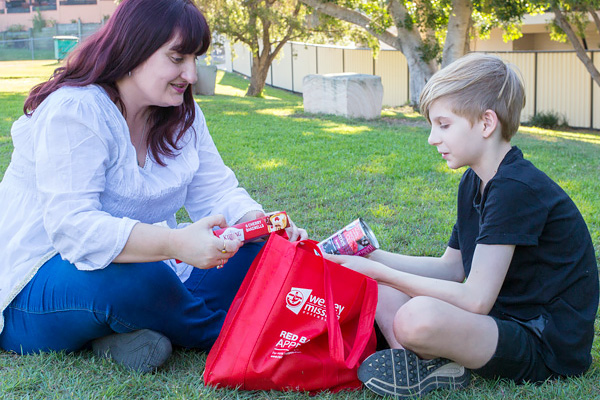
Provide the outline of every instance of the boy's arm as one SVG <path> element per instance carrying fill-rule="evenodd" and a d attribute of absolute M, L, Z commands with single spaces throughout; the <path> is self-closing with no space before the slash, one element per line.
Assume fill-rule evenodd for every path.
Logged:
<path fill-rule="evenodd" d="M 445 253 L 440 257 L 417 257 L 393 253 L 381 250 L 377 250 L 366 256 L 369 259 L 380 263 L 395 270 L 401 271 L 421 276 L 446 280 L 461 282 L 465 279 L 462 261 L 461 251 L 447 246 Z"/>
<path fill-rule="evenodd" d="M 488 314 L 495 302 L 509 267 L 514 251 L 515 245 L 487 245 L 477 244 L 474 254 L 471 269 L 468 279 L 463 282 L 451 281 L 423 276 L 391 268 L 381 263 L 375 261 L 353 256 L 325 256 L 333 261 L 370 276 L 381 284 L 393 287 L 412 297 L 421 296 L 433 297 L 454 305 L 467 311 L 480 314 Z"/>

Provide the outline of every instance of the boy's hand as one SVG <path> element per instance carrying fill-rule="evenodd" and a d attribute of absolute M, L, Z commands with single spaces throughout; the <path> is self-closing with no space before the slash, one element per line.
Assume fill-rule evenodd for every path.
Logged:
<path fill-rule="evenodd" d="M 338 255 L 334 255 L 323 253 L 324 258 L 334 262 L 340 264 L 345 267 L 368 276 L 372 278 L 377 280 L 376 276 L 386 268 L 383 264 L 358 256 Z"/>

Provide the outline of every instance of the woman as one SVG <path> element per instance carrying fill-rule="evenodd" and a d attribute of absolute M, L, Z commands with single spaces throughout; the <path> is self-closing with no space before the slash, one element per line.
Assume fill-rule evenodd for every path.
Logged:
<path fill-rule="evenodd" d="M 212 228 L 254 219 L 264 214 L 262 207 L 240 188 L 233 172 L 225 166 L 208 132 L 202 112 L 193 100 L 191 87 L 197 80 L 194 58 L 205 53 L 211 41 L 206 20 L 190 0 L 124 0 L 106 26 L 84 42 L 50 80 L 33 88 L 24 105 L 25 114 L 12 126 L 14 152 L 0 188 L 0 255 L 0 311 L 0 348 L 21 353 L 55 350 L 75 351 L 90 345 L 98 353 L 139 371 L 150 371 L 164 363 L 171 353 L 171 344 L 208 350 L 216 339 L 231 301 L 260 246 L 216 238 Z M 178 229 L 174 214 L 184 205 L 194 222 Z M 306 238 L 306 232 L 293 226 L 287 230 L 291 240 Z"/>

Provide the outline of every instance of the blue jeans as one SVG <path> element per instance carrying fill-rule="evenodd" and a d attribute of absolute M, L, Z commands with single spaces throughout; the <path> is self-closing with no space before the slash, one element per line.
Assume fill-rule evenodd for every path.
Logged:
<path fill-rule="evenodd" d="M 91 340 L 114 333 L 125 333 L 140 329 L 151 329 L 166 335 L 175 346 L 208 350 L 212 346 L 222 327 L 226 313 L 253 260 L 263 245 L 251 243 L 243 246 L 233 258 L 221 269 L 214 268 L 205 270 L 195 268 L 187 281 L 182 283 L 172 269 L 163 262 L 122 264 L 111 264 L 104 269 L 92 271 L 81 271 L 58 255 L 46 262 L 4 312 L 5 326 L 0 336 L 0 348 L 22 354 L 50 351 L 75 351 L 86 347 Z"/>

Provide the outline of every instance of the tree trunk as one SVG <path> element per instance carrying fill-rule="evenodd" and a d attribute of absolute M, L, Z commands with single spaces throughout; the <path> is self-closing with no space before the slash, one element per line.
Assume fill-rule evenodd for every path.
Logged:
<path fill-rule="evenodd" d="M 416 106 L 421 92 L 425 84 L 437 69 L 437 65 L 434 60 L 427 62 L 423 60 L 421 49 L 423 42 L 417 28 L 409 30 L 403 27 L 408 13 L 401 0 L 387 0 L 389 14 L 393 19 L 398 30 L 397 36 L 388 31 L 376 31 L 371 28 L 372 21 L 366 16 L 358 12 L 338 5 L 332 2 L 327 2 L 323 0 L 300 0 L 305 4 L 324 14 L 359 26 L 381 41 L 402 52 L 407 60 L 409 75 L 409 101 L 412 106 Z"/>
<path fill-rule="evenodd" d="M 418 108 L 420 95 L 424 87 L 427 82 L 436 71 L 422 65 L 423 63 L 417 62 L 413 59 L 409 61 L 409 56 L 405 53 L 407 57 L 409 72 L 409 99 L 410 105 L 414 108 Z M 416 56 L 420 56 L 420 54 Z"/>
<path fill-rule="evenodd" d="M 409 30 L 404 27 L 404 22 L 408 16 L 408 12 L 401 0 L 388 0 L 388 11 L 394 22 L 398 30 L 395 46 L 391 43 L 387 43 L 398 49 L 403 53 L 407 60 L 409 75 L 409 102 L 411 106 L 418 107 L 420 95 L 426 83 L 437 70 L 439 65 L 433 60 L 426 62 L 423 58 L 421 50 L 423 43 L 417 27 Z"/>
<path fill-rule="evenodd" d="M 600 74 L 594 65 L 591 59 L 583 47 L 574 31 L 557 4 L 552 4 L 552 10 L 555 15 L 555 21 L 560 28 L 564 31 L 576 52 L 577 56 L 582 62 L 598 86 L 600 86 Z"/>
<path fill-rule="evenodd" d="M 245 95 L 254 97 L 261 96 L 265 85 L 268 72 L 272 61 L 277 53 L 275 52 L 271 53 L 271 45 L 269 41 L 270 39 L 267 30 L 267 35 L 260 41 L 256 41 L 255 43 L 256 48 L 251 49 L 253 55 L 251 73 L 250 84 Z M 267 25 L 265 29 L 269 29 Z"/>
<path fill-rule="evenodd" d="M 266 82 L 266 78 L 268 73 L 270 64 L 265 62 L 261 62 L 261 57 L 253 57 L 252 67 L 251 71 L 250 84 L 245 95 L 246 96 L 258 97 L 262 94 Z"/>
<path fill-rule="evenodd" d="M 269 69 L 272 63 L 287 42 L 292 39 L 294 32 L 293 26 L 289 26 L 283 38 L 277 42 L 274 48 L 271 42 L 271 34 L 270 30 L 273 22 L 268 15 L 257 13 L 250 22 L 255 28 L 257 18 L 261 20 L 262 30 L 261 38 L 255 37 L 252 43 L 251 48 L 253 56 L 250 84 L 245 95 L 254 97 L 261 96 L 265 85 Z M 292 17 L 297 18 L 302 5 L 298 0 L 295 5 Z M 275 0 L 265 2 L 266 6 L 272 6 Z"/>
<path fill-rule="evenodd" d="M 473 5 L 471 0 L 452 0 L 452 9 L 449 16 L 447 33 L 443 51 L 442 64 L 442 68 L 446 66 L 464 55 L 469 51 L 469 31 L 472 24 L 472 19 Z"/>

